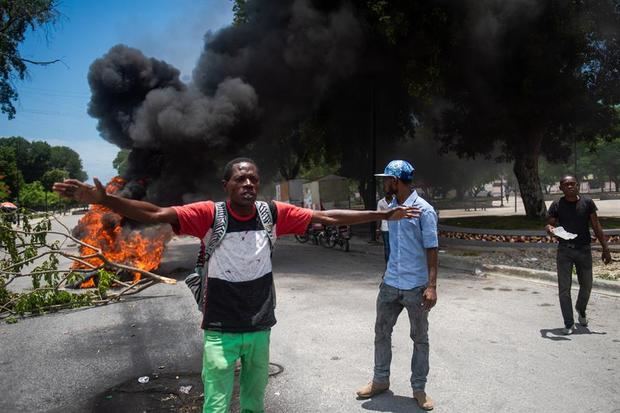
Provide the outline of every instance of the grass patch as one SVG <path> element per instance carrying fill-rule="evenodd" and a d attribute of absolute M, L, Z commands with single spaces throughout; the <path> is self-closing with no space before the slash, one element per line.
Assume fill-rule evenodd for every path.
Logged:
<path fill-rule="evenodd" d="M 509 216 L 481 216 L 454 218 L 446 218 L 440 219 L 440 224 L 464 228 L 478 228 L 502 230 L 544 230 L 546 222 L 535 219 L 531 219 L 524 216 L 513 215 Z M 599 217 L 601 224 L 604 229 L 620 229 L 620 217 Z"/>

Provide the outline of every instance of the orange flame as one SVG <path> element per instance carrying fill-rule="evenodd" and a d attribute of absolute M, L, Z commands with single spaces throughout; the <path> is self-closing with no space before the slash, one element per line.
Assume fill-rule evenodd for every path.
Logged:
<path fill-rule="evenodd" d="M 80 220 L 74 232 L 82 241 L 101 250 L 106 258 L 113 262 L 127 265 L 147 271 L 152 271 L 159 266 L 166 242 L 168 241 L 170 232 L 157 228 L 150 227 L 141 229 L 129 229 L 122 226 L 123 217 L 107 208 L 100 205 L 91 205 L 89 210 Z M 91 248 L 80 246 L 81 260 L 97 267 L 105 263 L 97 257 L 87 257 L 97 252 Z M 107 184 L 106 189 L 108 193 L 115 193 L 122 189 L 126 182 L 121 177 L 115 177 Z M 95 281 L 91 278 L 81 284 L 80 288 L 90 288 L 95 287 Z M 89 267 L 80 262 L 74 261 L 72 268 L 77 269 L 88 269 Z M 133 277 L 134 283 L 140 280 L 140 273 L 134 272 Z"/>

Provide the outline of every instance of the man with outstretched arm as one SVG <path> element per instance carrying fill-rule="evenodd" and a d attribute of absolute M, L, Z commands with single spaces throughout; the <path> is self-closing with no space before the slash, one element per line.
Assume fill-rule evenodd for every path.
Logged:
<path fill-rule="evenodd" d="M 225 234 L 208 261 L 208 272 L 202 326 L 204 330 L 203 377 L 205 399 L 203 413 L 228 413 L 233 387 L 235 362 L 241 359 L 240 388 L 240 404 L 242 413 L 264 412 L 264 395 L 268 377 L 270 329 L 275 325 L 275 297 L 271 261 L 271 247 L 261 220 L 257 215 L 256 200 L 260 184 L 259 172 L 255 162 L 247 158 L 238 158 L 229 162 L 224 169 L 223 186 L 227 195 L 226 208 L 228 222 Z M 128 218 L 145 223 L 166 223 L 171 225 L 177 234 L 193 235 L 206 242 L 215 221 L 215 204 L 210 200 L 181 206 L 161 207 L 148 202 L 127 199 L 107 193 L 101 183 L 95 178 L 95 187 L 72 179 L 54 185 L 54 190 L 63 196 L 85 203 L 102 205 Z M 316 211 L 278 202 L 272 202 L 268 204 L 273 218 L 275 237 L 290 234 L 302 234 L 310 223 L 321 223 L 327 225 L 352 225 L 384 219 L 392 220 L 409 219 L 420 215 L 416 207 L 398 207 L 384 212 L 341 210 Z"/>
<path fill-rule="evenodd" d="M 432 410 L 434 406 L 433 400 L 427 395 L 425 389 L 429 367 L 428 314 L 437 302 L 438 243 L 437 230 L 437 215 L 432 207 L 411 188 L 414 169 L 409 162 L 402 160 L 394 160 L 387 165 L 383 174 L 375 175 L 383 177 L 384 191 L 395 195 L 389 207 L 396 208 L 403 206 L 417 208 L 420 212 L 419 216 L 401 220 L 388 222 L 390 251 L 386 268 L 376 301 L 376 314 L 374 348 L 374 372 L 372 381 L 358 390 L 357 395 L 361 398 L 369 398 L 390 389 L 390 367 L 392 355 L 391 337 L 394 325 L 403 309 L 407 310 L 410 326 L 410 336 L 414 344 L 411 362 L 411 372 L 410 381 L 413 397 L 420 408 L 426 410 Z"/>
<path fill-rule="evenodd" d="M 593 200 L 579 194 L 578 182 L 574 176 L 566 175 L 560 179 L 560 188 L 564 196 L 550 205 L 548 212 L 548 224 L 545 228 L 548 233 L 553 236 L 557 226 L 563 227 L 566 232 L 577 235 L 571 239 L 566 239 L 559 237 L 559 243 L 557 251 L 557 268 L 559 295 L 559 299 L 564 322 L 563 334 L 568 335 L 575 331 L 575 327 L 571 295 L 572 273 L 573 265 L 576 269 L 579 285 L 579 292 L 575 308 L 577 312 L 579 324 L 586 328 L 588 324 L 586 310 L 592 287 L 593 280 L 590 225 L 602 247 L 602 261 L 606 264 L 611 263 L 611 256 L 609 248 L 596 212 L 597 208 Z"/>

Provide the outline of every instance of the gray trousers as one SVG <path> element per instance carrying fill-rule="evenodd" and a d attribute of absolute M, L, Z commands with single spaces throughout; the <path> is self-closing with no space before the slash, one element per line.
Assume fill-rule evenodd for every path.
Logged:
<path fill-rule="evenodd" d="M 565 327 L 570 328 L 574 323 L 574 319 L 572 305 L 571 290 L 573 265 L 575 267 L 579 284 L 579 291 L 575 308 L 580 314 L 585 314 L 592 287 L 593 274 L 592 271 L 592 259 L 591 248 L 587 246 L 579 248 L 570 248 L 564 245 L 559 245 L 557 252 L 557 269 L 560 305 L 564 321 Z"/>
<path fill-rule="evenodd" d="M 428 312 L 422 309 L 422 296 L 425 286 L 420 287 L 410 290 L 400 290 L 382 283 L 379 290 L 376 306 L 375 341 L 374 382 L 385 383 L 389 382 L 392 354 L 391 335 L 395 324 L 403 308 L 407 309 L 410 325 L 410 336 L 414 343 L 414 348 L 411 363 L 411 386 L 414 391 L 424 390 L 429 369 Z"/>

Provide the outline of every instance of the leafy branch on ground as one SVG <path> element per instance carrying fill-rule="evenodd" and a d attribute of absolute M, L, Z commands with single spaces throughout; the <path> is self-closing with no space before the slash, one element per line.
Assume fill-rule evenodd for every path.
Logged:
<path fill-rule="evenodd" d="M 14 226 L 14 214 L 0 214 L 0 319 L 9 323 L 16 322 L 18 316 L 41 314 L 62 309 L 101 305 L 120 300 L 122 297 L 136 294 L 157 283 L 176 284 L 175 280 L 141 269 L 109 260 L 100 249 L 84 242 L 71 235 L 71 231 L 54 216 L 50 215 L 35 220 L 29 213 L 21 213 L 21 226 Z M 95 276 L 98 280 L 96 289 L 70 291 L 66 289 L 67 285 L 75 285 Z M 93 253 L 84 256 L 76 255 L 64 247 L 68 240 Z M 23 277 L 30 278 L 31 287 L 10 289 L 11 284 L 16 280 Z M 122 272 L 141 275 L 140 280 L 133 282 L 120 281 L 119 276 Z M 60 256 L 68 259 L 74 263 L 79 263 L 79 268 L 60 268 Z M 64 230 L 58 231 L 52 229 L 52 221 L 59 224 Z M 96 266 L 84 259 L 97 258 L 101 264 Z M 61 240 L 49 241 L 48 235 L 56 235 Z"/>

